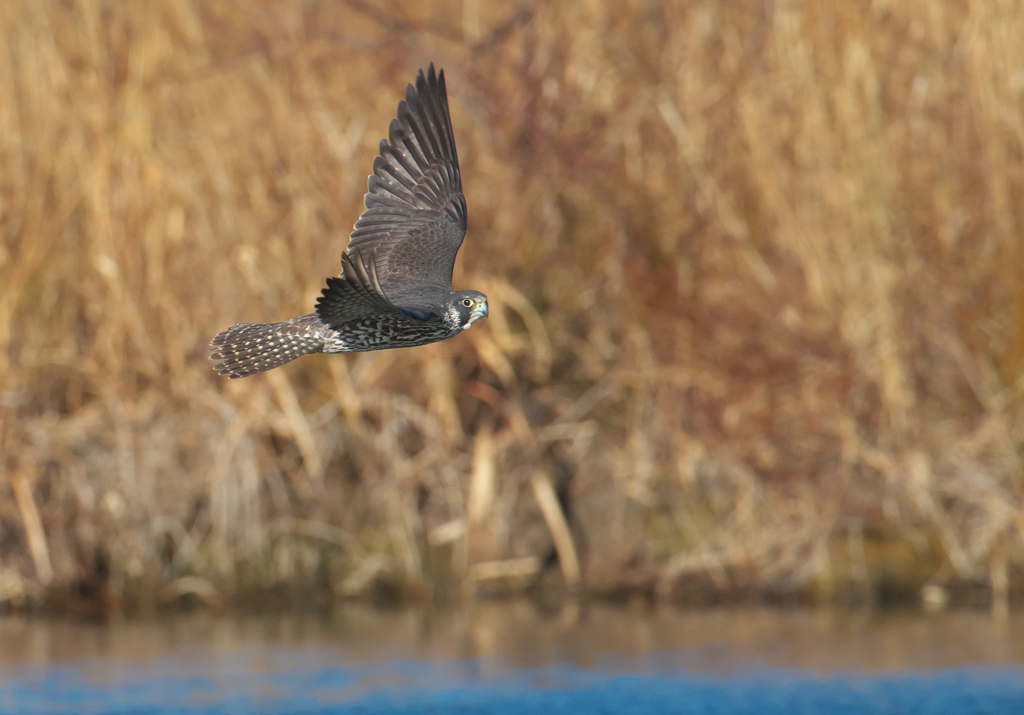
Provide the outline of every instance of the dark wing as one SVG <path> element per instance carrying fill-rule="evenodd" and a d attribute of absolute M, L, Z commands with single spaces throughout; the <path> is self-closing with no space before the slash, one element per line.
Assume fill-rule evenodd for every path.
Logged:
<path fill-rule="evenodd" d="M 467 227 L 465 198 L 462 193 L 457 154 L 451 125 L 443 71 L 436 76 L 432 63 L 426 75 L 420 70 L 414 86 L 407 87 L 405 100 L 399 103 L 397 117 L 389 127 L 389 141 L 382 140 L 365 197 L 365 210 L 355 225 L 348 247 L 349 252 L 356 250 L 375 259 L 379 283 L 395 305 L 414 308 L 422 297 L 424 287 L 450 289 L 453 266 Z"/>
<path fill-rule="evenodd" d="M 392 316 L 403 314 L 390 301 L 384 293 L 379 281 L 373 255 L 366 262 L 357 250 L 351 254 L 342 254 L 342 273 L 339 278 L 327 278 L 327 284 L 316 304 L 316 313 L 321 320 L 332 327 L 337 328 L 354 320 Z"/>

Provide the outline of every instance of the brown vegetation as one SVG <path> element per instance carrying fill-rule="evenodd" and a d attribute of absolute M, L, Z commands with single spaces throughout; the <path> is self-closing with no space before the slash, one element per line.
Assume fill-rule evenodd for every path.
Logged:
<path fill-rule="evenodd" d="M 53 592 L 144 604 L 189 595 L 209 601 L 292 583 L 347 597 L 399 585 L 413 595 L 577 582 L 591 592 L 857 594 L 868 597 L 954 583 L 991 586 L 1002 604 L 1024 559 L 1022 367 L 1024 363 L 1024 8 L 997 2 L 481 2 L 123 2 L 14 0 L 0 4 L 0 399 L 0 600 L 18 605 Z M 492 316 L 464 335 L 433 347 L 353 356 L 314 356 L 262 376 L 230 382 L 215 375 L 206 356 L 209 337 L 236 321 L 266 322 L 308 312 L 359 214 L 366 175 L 406 82 L 431 60 L 446 71 L 471 220 L 454 283 L 488 293 Z"/>

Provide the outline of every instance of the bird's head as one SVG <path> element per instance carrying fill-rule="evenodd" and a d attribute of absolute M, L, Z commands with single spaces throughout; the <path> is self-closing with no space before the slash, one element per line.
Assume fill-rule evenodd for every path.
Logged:
<path fill-rule="evenodd" d="M 487 317 L 488 313 L 487 296 L 477 291 L 468 290 L 452 292 L 451 304 L 459 318 L 459 322 L 463 330 L 468 329 L 475 322 L 483 317 Z"/>

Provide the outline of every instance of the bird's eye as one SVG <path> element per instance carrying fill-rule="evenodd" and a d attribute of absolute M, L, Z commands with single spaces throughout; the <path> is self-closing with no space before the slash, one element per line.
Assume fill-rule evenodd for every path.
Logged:
<path fill-rule="evenodd" d="M 462 300 L 462 304 L 467 308 L 473 306 L 473 302 L 470 298 L 466 298 Z"/>

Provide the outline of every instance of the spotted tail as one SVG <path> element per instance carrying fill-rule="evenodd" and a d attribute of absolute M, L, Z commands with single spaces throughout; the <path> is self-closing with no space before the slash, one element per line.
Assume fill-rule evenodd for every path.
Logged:
<path fill-rule="evenodd" d="M 304 355 L 321 351 L 325 343 L 319 332 L 323 325 L 316 315 L 312 314 L 279 323 L 265 324 L 238 324 L 217 335 L 211 342 L 211 359 L 223 361 L 215 366 L 217 372 L 230 378 L 244 377 L 275 368 Z"/>

